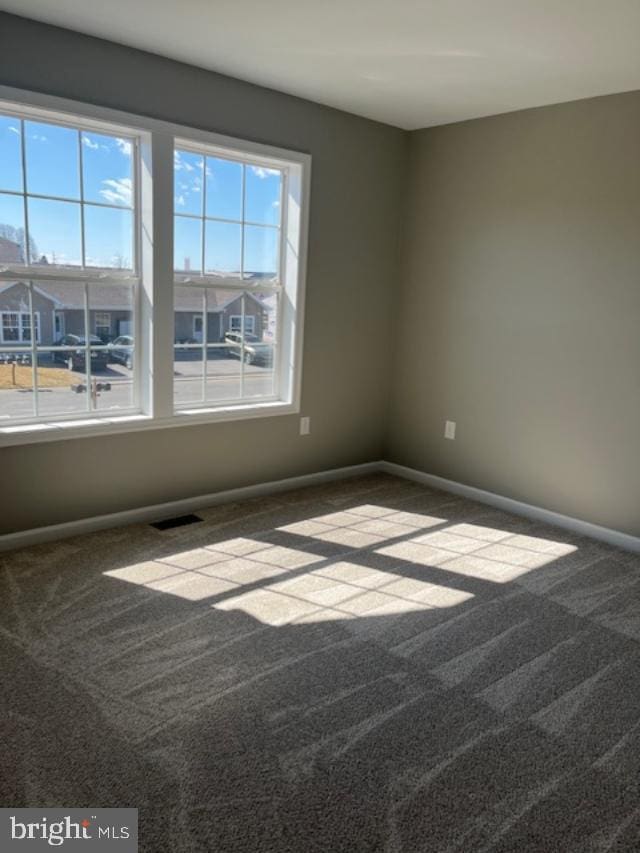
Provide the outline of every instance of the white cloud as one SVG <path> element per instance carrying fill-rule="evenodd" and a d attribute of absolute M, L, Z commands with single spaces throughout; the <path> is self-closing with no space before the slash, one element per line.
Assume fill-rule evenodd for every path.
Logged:
<path fill-rule="evenodd" d="M 175 200 L 175 204 L 178 206 L 185 206 L 186 202 L 185 196 L 181 194 L 181 195 L 177 196 Z"/>
<path fill-rule="evenodd" d="M 88 136 L 83 135 L 82 140 L 83 144 L 90 149 L 94 150 L 100 148 L 99 143 L 92 140 Z"/>
<path fill-rule="evenodd" d="M 15 134 L 20 135 L 20 129 L 14 126 L 9 126 L 8 129 L 11 132 Z"/>
<path fill-rule="evenodd" d="M 33 133 L 31 138 L 37 141 L 42 142 L 47 142 L 47 137 L 43 135 L 34 134 Z"/>
<path fill-rule="evenodd" d="M 251 166 L 251 170 L 257 177 L 261 179 L 265 179 L 270 176 L 279 174 L 278 170 L 264 167 Z"/>
<path fill-rule="evenodd" d="M 105 187 L 105 189 L 100 190 L 100 195 L 108 202 L 112 204 L 122 204 L 130 206 L 132 201 L 132 182 L 130 178 L 122 178 L 120 179 L 109 179 L 101 181 Z"/>
<path fill-rule="evenodd" d="M 115 142 L 118 149 L 122 154 L 128 156 L 131 154 L 132 146 L 131 141 L 121 138 L 116 138 Z"/>
<path fill-rule="evenodd" d="M 176 151 L 174 153 L 174 167 L 175 171 L 179 171 L 183 170 L 187 172 L 192 172 L 195 168 L 193 165 L 182 159 L 180 152 Z"/>

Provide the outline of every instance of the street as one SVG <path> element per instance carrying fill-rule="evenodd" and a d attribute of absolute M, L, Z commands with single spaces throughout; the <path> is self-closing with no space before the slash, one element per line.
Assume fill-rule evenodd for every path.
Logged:
<path fill-rule="evenodd" d="M 131 377 L 132 371 L 120 364 L 112 363 L 106 368 L 95 372 L 92 377 L 99 384 L 110 383 L 111 389 L 96 392 L 95 405 L 85 391 L 78 393 L 73 388 L 86 384 L 85 374 L 73 371 L 68 371 L 68 384 L 61 387 L 38 387 L 38 415 L 46 417 L 67 414 L 83 415 L 91 411 L 106 412 L 131 408 L 133 388 Z M 211 354 L 207 362 L 206 403 L 238 399 L 241 391 L 241 365 L 239 360 Z M 176 353 L 174 364 L 174 385 L 176 405 L 202 404 L 203 386 L 203 361 L 193 357 L 189 351 Z M 34 412 L 33 390 L 26 388 L 2 388 L 0 392 L 0 422 L 33 416 Z M 244 397 L 264 396 L 272 394 L 273 368 L 259 365 L 244 365 Z M 47 355 L 37 366 L 37 376 L 40 385 L 47 386 L 47 371 L 52 368 Z"/>

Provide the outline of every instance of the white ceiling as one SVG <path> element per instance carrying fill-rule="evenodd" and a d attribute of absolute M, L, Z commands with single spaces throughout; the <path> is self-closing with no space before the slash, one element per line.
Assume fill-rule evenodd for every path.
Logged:
<path fill-rule="evenodd" d="M 0 0 L 2 9 L 164 55 L 408 129 L 413 129 L 535 106 L 640 88 L 640 0 L 329 0 L 76 0 Z"/>

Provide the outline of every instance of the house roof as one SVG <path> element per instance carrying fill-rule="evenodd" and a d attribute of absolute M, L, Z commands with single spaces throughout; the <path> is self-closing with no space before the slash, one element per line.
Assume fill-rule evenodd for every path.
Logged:
<path fill-rule="evenodd" d="M 33 285 L 36 293 L 52 302 L 52 307 L 58 310 L 80 310 L 84 308 L 84 289 L 81 284 L 70 282 L 49 282 Z M 89 296 L 91 309 L 114 310 L 131 310 L 131 286 L 122 284 L 98 284 L 90 284 Z M 190 311 L 197 312 L 202 310 L 202 297 L 197 288 L 181 286 L 176 288 L 175 299 L 175 307 L 177 311 Z M 237 290 L 216 288 L 208 290 L 208 312 L 218 312 L 223 310 L 243 294 Z M 2 300 L 1 293 L 20 284 L 22 282 L 8 282 L 0 285 L 0 308 Z M 262 305 L 255 295 L 245 292 L 245 295 Z"/>

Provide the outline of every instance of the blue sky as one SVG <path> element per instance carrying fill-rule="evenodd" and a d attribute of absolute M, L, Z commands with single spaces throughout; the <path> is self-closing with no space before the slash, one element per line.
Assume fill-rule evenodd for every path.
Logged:
<path fill-rule="evenodd" d="M 84 191 L 85 247 L 86 265 L 91 266 L 130 266 L 132 259 L 132 146 L 129 140 L 107 135 L 84 132 L 80 134 L 73 130 L 45 123 L 24 121 L 24 147 L 30 236 L 37 249 L 38 259 L 43 255 L 51 262 L 76 265 L 81 263 L 82 253 L 80 195 L 82 158 L 82 182 Z M 22 191 L 23 181 L 20 122 L 12 117 L 0 116 L 0 226 L 7 225 L 17 229 L 25 228 L 22 198 L 5 194 L 1 191 Z M 31 195 L 55 196 L 56 199 L 36 198 Z M 100 207 L 107 204 L 115 207 Z"/>
<path fill-rule="evenodd" d="M 199 271 L 202 264 L 203 236 L 205 272 L 218 272 L 237 273 L 241 268 L 242 232 L 243 170 L 244 174 L 244 272 L 273 273 L 277 271 L 279 232 L 277 228 L 280 218 L 281 172 L 260 166 L 245 165 L 234 161 L 177 150 L 175 157 L 175 238 L 174 255 L 176 269 L 184 269 L 187 261 L 191 270 Z M 204 192 L 204 228 L 202 227 L 203 207 L 203 188 Z"/>
<path fill-rule="evenodd" d="M 24 145 L 30 238 L 37 251 L 37 261 L 43 254 L 50 263 L 79 265 L 82 261 L 81 208 L 81 186 L 83 193 L 85 256 L 87 266 L 108 267 L 131 266 L 133 227 L 132 204 L 133 172 L 132 144 L 128 139 L 102 134 L 83 132 L 41 122 L 25 121 L 23 132 L 20 120 L 0 114 L 0 233 L 19 233 L 25 226 L 23 198 L 9 193 L 23 192 L 22 141 Z M 274 273 L 277 269 L 282 174 L 276 170 L 177 150 L 175 157 L 175 268 L 184 270 L 186 261 L 193 271 L 200 271 L 204 249 L 205 272 L 239 272 L 244 241 L 243 267 L 246 272 Z M 242 220 L 244 183 L 244 226 Z"/>

